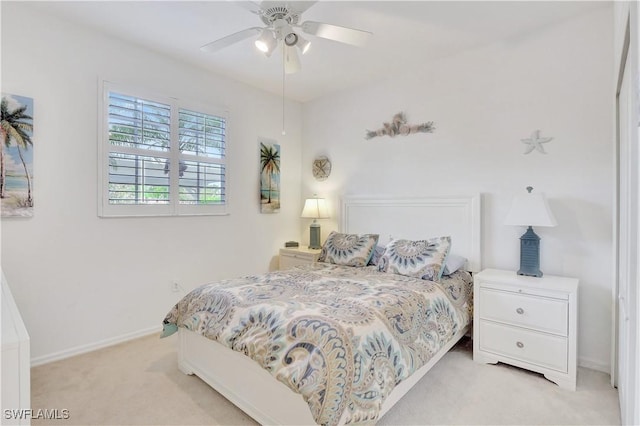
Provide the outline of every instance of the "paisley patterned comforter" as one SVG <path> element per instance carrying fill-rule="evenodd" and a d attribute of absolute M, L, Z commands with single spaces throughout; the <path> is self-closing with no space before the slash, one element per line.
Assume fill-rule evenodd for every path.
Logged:
<path fill-rule="evenodd" d="M 174 333 L 178 327 L 184 327 L 247 355 L 294 391 L 301 394 L 310 407 L 313 417 L 318 424 L 333 425 L 342 420 L 346 423 L 375 421 L 378 417 L 382 403 L 395 386 L 422 366 L 470 320 L 472 287 L 469 273 L 458 272 L 438 283 L 397 275 L 378 272 L 375 267 L 358 268 L 318 263 L 292 269 L 208 284 L 194 290 L 173 307 L 164 320 L 164 336 Z"/>

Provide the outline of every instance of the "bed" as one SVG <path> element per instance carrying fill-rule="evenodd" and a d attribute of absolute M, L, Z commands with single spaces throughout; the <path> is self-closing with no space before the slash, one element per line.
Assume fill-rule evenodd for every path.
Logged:
<path fill-rule="evenodd" d="M 323 251 L 326 262 L 203 285 L 186 296 L 169 312 L 164 322 L 166 336 L 177 331 L 179 338 L 178 361 L 181 372 L 196 375 L 261 424 L 328 424 L 375 423 L 468 331 L 472 317 L 470 272 L 480 271 L 480 195 L 403 199 L 392 198 L 349 197 L 342 200 L 340 233 L 330 234 Z M 445 257 L 454 254 L 467 260 L 459 272 L 440 278 L 441 269 L 428 267 L 430 281 L 395 269 L 389 247 L 401 241 L 406 243 L 440 235 L 438 244 L 450 243 L 450 248 L 440 250 Z M 356 266 L 341 264 L 333 258 L 345 253 L 329 251 L 334 237 L 356 237 L 368 249 L 375 234 L 374 249 L 382 255 L 377 266 L 358 259 Z M 392 266 L 387 271 L 379 272 L 385 261 Z"/>

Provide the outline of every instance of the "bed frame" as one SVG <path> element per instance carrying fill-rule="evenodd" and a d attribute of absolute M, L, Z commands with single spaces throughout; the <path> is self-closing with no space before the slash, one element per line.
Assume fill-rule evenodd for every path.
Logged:
<path fill-rule="evenodd" d="M 412 198 L 351 197 L 343 199 L 341 209 L 341 231 L 348 233 L 380 233 L 380 244 L 384 244 L 392 238 L 416 239 L 448 235 L 452 237 L 452 252 L 468 258 L 467 271 L 476 272 L 481 269 L 481 196 L 477 194 L 471 196 Z M 308 406 L 301 396 L 290 389 L 249 358 L 220 344 L 188 330 L 179 328 L 178 368 L 185 374 L 195 374 L 260 424 L 271 425 L 298 425 L 315 424 Z M 380 417 L 395 405 L 455 344 L 469 329 L 465 327 L 425 365 L 394 388 L 382 406 Z"/>

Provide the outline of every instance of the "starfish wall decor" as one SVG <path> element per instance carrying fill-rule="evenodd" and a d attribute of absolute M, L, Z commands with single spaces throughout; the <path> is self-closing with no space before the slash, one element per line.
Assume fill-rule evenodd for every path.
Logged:
<path fill-rule="evenodd" d="M 540 137 L 540 130 L 536 130 L 532 132 L 530 137 L 525 139 L 521 139 L 521 142 L 527 145 L 524 154 L 528 154 L 534 150 L 534 149 L 546 155 L 546 153 L 542 144 L 550 142 L 554 137 Z"/>

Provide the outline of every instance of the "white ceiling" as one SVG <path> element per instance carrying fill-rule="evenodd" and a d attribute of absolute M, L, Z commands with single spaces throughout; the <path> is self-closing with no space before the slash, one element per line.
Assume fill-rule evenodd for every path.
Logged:
<path fill-rule="evenodd" d="M 605 5 L 610 2 L 582 1 L 491 1 L 326 1 L 320 0 L 303 13 L 301 21 L 312 20 L 371 31 L 373 35 L 365 47 L 359 48 L 311 36 L 306 37 L 312 44 L 310 51 L 301 57 L 302 71 L 286 76 L 286 98 L 305 102 L 329 93 L 377 81 L 432 60 L 508 38 L 520 36 L 540 28 Z M 282 54 L 278 50 L 269 59 L 255 49 L 252 37 L 215 53 L 203 53 L 198 48 L 209 42 L 249 27 L 264 26 L 259 17 L 232 1 L 47 1 L 38 4 L 45 12 L 72 20 L 184 62 L 191 63 L 214 72 L 278 94 L 282 94 Z"/>

